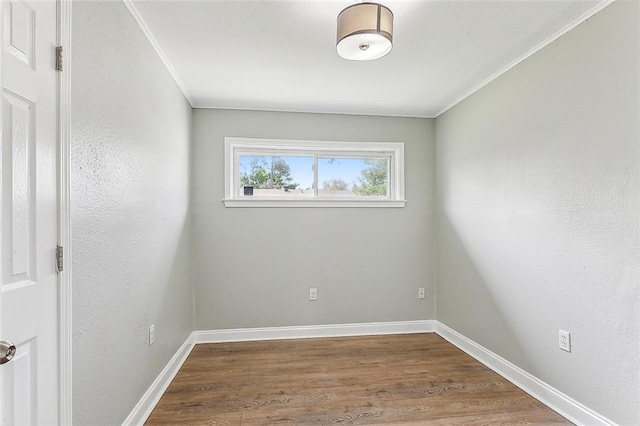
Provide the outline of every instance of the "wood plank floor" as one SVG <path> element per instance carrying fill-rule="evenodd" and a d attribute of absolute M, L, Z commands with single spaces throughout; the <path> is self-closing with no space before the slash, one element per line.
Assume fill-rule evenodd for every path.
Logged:
<path fill-rule="evenodd" d="M 206 344 L 196 346 L 145 424 L 269 425 L 278 424 L 305 425 L 345 424 L 445 425 L 530 424 L 572 424 L 565 419 L 435 334 L 421 334 Z"/>

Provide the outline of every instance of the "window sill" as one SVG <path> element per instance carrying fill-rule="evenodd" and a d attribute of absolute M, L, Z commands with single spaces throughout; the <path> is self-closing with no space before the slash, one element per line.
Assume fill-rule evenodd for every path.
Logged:
<path fill-rule="evenodd" d="M 240 199 L 223 199 L 225 207 L 238 208 L 334 208 L 404 208 L 407 200 L 376 200 L 314 199 L 305 200 L 297 199 L 267 199 L 244 198 Z"/>

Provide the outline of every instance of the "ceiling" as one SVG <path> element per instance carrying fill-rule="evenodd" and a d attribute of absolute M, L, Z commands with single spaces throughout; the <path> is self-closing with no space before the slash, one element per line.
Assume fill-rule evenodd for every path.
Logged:
<path fill-rule="evenodd" d="M 336 17 L 341 10 L 356 1 L 299 0 L 203 1 L 174 0 L 170 1 L 126 0 L 127 5 L 194 107 L 425 117 L 435 117 L 468 95 L 609 4 L 612 0 L 601 0 L 417 1 L 383 0 L 394 13 L 394 47 L 390 54 L 378 60 L 366 62 L 346 61 L 338 56 L 335 49 Z"/>

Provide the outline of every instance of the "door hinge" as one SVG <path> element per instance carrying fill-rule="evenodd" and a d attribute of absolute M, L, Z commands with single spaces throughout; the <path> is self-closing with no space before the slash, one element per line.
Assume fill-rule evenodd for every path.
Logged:
<path fill-rule="evenodd" d="M 58 45 L 55 49 L 56 61 L 55 65 L 55 69 L 58 71 L 62 71 L 63 69 L 63 47 Z"/>
<path fill-rule="evenodd" d="M 64 268 L 64 256 L 63 247 L 58 245 L 56 249 L 56 269 L 58 273 L 63 272 Z"/>

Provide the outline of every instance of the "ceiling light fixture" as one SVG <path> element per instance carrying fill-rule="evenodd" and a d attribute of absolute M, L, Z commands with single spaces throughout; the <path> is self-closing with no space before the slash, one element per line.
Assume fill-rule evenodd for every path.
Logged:
<path fill-rule="evenodd" d="M 392 48 L 393 30 L 393 13 L 387 7 L 377 3 L 369 3 L 365 2 L 352 5 L 341 11 L 337 18 L 337 52 L 343 59 L 364 61 L 381 58 L 390 52 Z"/>

